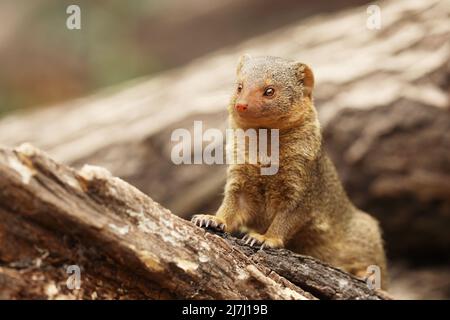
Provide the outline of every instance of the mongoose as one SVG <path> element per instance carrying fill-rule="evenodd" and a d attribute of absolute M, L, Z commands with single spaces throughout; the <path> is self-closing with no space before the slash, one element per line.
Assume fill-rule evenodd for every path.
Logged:
<path fill-rule="evenodd" d="M 252 57 L 245 55 L 240 59 L 237 69 L 237 84 L 228 107 L 230 128 L 252 129 L 279 129 L 279 169 L 275 175 L 261 175 L 257 164 L 233 164 L 228 167 L 224 198 L 220 207 L 215 215 L 195 215 L 191 220 L 199 226 L 216 228 L 230 232 L 247 232 L 244 238 L 248 244 L 274 248 L 286 248 L 298 253 L 312 256 L 359 277 L 365 277 L 369 265 L 377 265 L 381 271 L 382 287 L 386 289 L 386 261 L 380 229 L 377 220 L 354 206 L 346 195 L 333 164 L 324 151 L 320 127 L 312 96 L 314 77 L 311 69 L 305 64 L 276 57 Z"/>

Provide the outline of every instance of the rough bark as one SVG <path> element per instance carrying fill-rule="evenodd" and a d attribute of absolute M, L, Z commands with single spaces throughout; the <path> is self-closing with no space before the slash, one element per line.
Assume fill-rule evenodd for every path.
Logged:
<path fill-rule="evenodd" d="M 447 249 L 450 245 L 450 234 L 445 227 L 449 224 L 450 200 L 448 180 L 450 175 L 449 130 L 449 83 L 450 33 L 448 1 L 420 1 L 401 0 L 380 3 L 382 23 L 381 30 L 369 30 L 366 26 L 366 6 L 308 20 L 251 40 L 195 61 L 185 67 L 161 74 L 151 79 L 134 82 L 82 99 L 31 114 L 11 116 L 0 121 L 0 143 L 12 146 L 28 141 L 48 152 L 58 160 L 77 167 L 87 163 L 104 166 L 114 174 L 131 183 L 177 214 L 186 217 L 199 211 L 213 211 L 219 206 L 225 178 L 225 166 L 174 165 L 170 159 L 172 131 L 178 127 L 192 130 L 193 120 L 203 120 L 205 127 L 226 128 L 225 109 L 232 87 L 236 62 L 240 53 L 268 54 L 298 59 L 311 65 L 316 75 L 315 99 L 329 152 L 336 164 L 350 196 L 361 208 L 374 214 L 381 220 L 390 257 L 418 260 L 433 257 L 448 259 Z"/>
<path fill-rule="evenodd" d="M 176 216 L 124 181 L 114 177 L 104 168 L 87 166 L 78 172 L 53 161 L 40 151 L 27 144 L 15 149 L 0 149 L 0 298 L 85 299 L 181 299 L 383 299 L 385 295 L 370 290 L 364 282 L 312 258 L 300 256 L 285 250 L 271 250 L 262 252 L 246 246 L 239 240 L 224 234 L 225 240 L 200 228 Z M 69 276 L 66 272 L 69 264 L 81 267 L 81 289 L 69 290 L 66 285 Z"/>

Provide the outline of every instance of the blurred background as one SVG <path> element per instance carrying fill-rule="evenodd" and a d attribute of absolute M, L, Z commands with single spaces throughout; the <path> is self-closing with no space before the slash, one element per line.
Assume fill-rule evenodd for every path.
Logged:
<path fill-rule="evenodd" d="M 132 184 L 185 219 L 198 212 L 214 212 L 220 203 L 225 179 L 225 166 L 191 165 L 175 166 L 170 159 L 172 131 L 177 128 L 192 129 L 194 120 L 204 120 L 204 127 L 226 128 L 226 107 L 233 84 L 236 62 L 241 54 L 274 55 L 299 60 L 311 65 L 316 77 L 315 99 L 323 129 L 327 150 L 335 163 L 349 195 L 358 206 L 374 215 L 381 221 L 391 270 L 392 293 L 398 298 L 437 299 L 450 298 L 450 72 L 450 0 L 406 0 L 373 2 L 354 0 L 285 0 L 276 2 L 263 0 L 238 1 L 174 0 L 165 1 L 147 0 L 121 1 L 1 0 L 0 9 L 0 145 L 14 146 L 29 141 L 63 163 L 79 168 L 86 163 L 103 166 Z M 81 8 L 81 30 L 68 30 L 66 8 L 74 3 Z M 380 28 L 372 28 L 367 19 L 373 19 L 374 10 L 367 10 L 372 3 L 379 9 Z"/>
<path fill-rule="evenodd" d="M 148 75 L 179 66 L 206 53 L 274 29 L 317 13 L 331 11 L 348 6 L 368 2 L 360 0 L 335 0 L 312 3 L 306 1 L 284 0 L 275 5 L 272 1 L 250 0 L 246 1 L 230 0 L 219 1 L 195 0 L 186 1 L 176 0 L 161 1 L 153 0 L 135 0 L 128 3 L 118 0 L 103 0 L 67 1 L 45 0 L 28 1 L 24 0 L 2 0 L 0 4 L 0 17 L 2 24 L 0 35 L 0 115 L 15 109 L 39 106 L 61 101 L 91 93 L 96 89 L 119 83 L 125 80 Z M 79 5 L 82 11 L 82 32 L 69 32 L 65 26 L 67 17 L 66 8 L 73 3 Z"/>

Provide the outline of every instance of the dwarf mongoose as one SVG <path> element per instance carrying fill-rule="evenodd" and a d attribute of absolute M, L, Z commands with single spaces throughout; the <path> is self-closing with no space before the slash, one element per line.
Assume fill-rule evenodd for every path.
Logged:
<path fill-rule="evenodd" d="M 365 277 L 368 265 L 376 265 L 381 269 L 382 287 L 386 288 L 386 261 L 380 229 L 377 220 L 354 206 L 346 195 L 333 164 L 325 153 L 318 119 L 312 96 L 314 84 L 314 77 L 311 69 L 305 64 L 276 57 L 251 57 L 247 55 L 240 58 L 237 70 L 237 85 L 228 106 L 230 128 L 279 129 L 279 169 L 275 175 L 261 175 L 258 164 L 233 164 L 229 166 L 223 202 L 215 215 L 195 215 L 192 220 L 197 225 L 221 229 L 229 232 L 242 231 L 247 233 L 245 238 L 249 244 L 275 248 L 286 248 L 298 253 L 312 256 L 360 277 Z"/>

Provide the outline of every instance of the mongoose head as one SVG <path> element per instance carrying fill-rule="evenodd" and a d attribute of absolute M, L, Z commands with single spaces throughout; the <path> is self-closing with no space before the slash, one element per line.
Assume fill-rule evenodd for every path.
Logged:
<path fill-rule="evenodd" d="M 229 107 L 229 112 L 236 124 L 241 127 L 268 128 L 287 128 L 299 125 L 303 122 L 316 114 L 312 103 L 312 91 L 314 83 L 314 78 L 311 69 L 305 64 L 271 56 L 255 57 L 245 55 L 240 58 L 237 69 L 237 83 Z"/>

